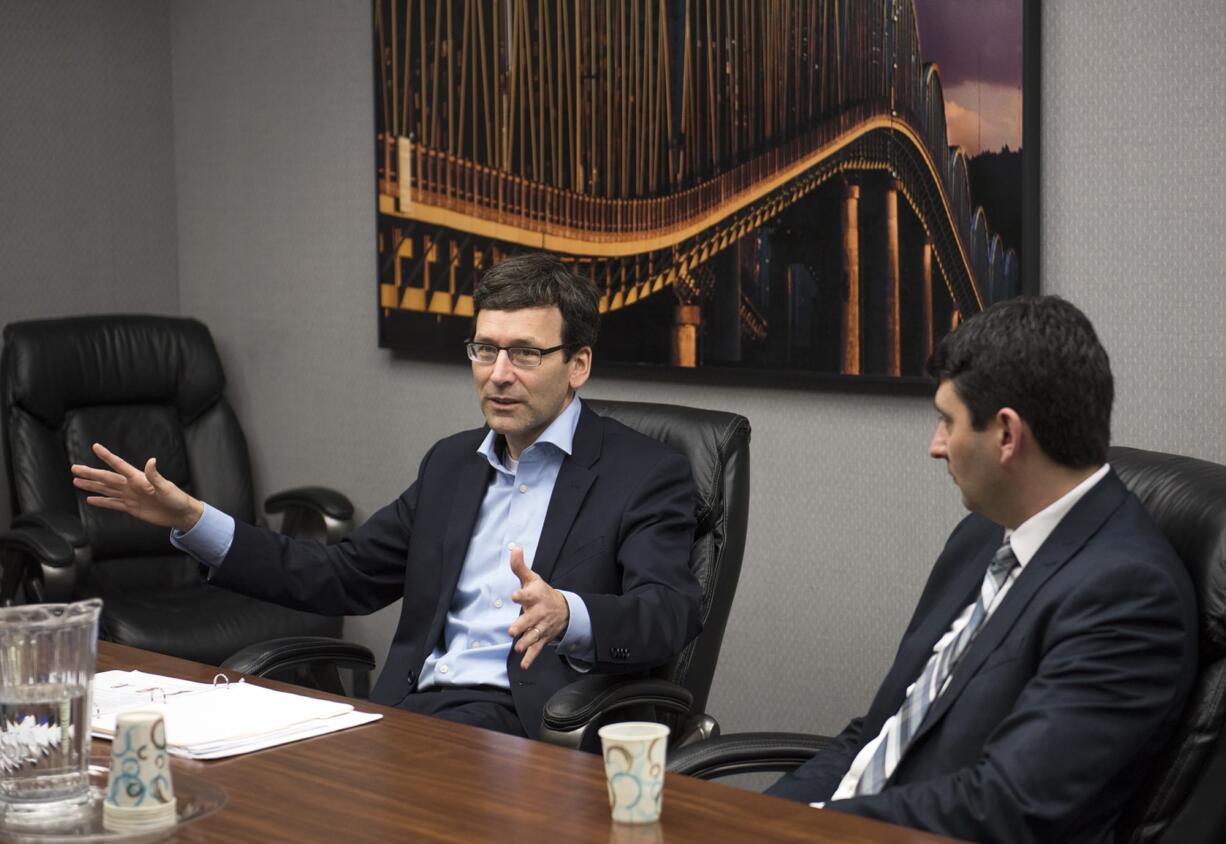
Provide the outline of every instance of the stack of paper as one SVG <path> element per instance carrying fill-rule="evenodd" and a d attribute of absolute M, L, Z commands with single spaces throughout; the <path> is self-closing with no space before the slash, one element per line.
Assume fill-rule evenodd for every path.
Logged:
<path fill-rule="evenodd" d="M 135 671 L 106 671 L 95 675 L 93 693 L 94 711 L 91 727 L 93 736 L 110 740 L 114 735 L 117 713 L 132 709 L 150 709 L 164 712 L 168 749 L 171 754 L 196 759 L 213 759 L 240 754 L 375 721 L 382 715 L 356 712 L 351 704 L 314 698 L 221 679 L 213 685 Z"/>

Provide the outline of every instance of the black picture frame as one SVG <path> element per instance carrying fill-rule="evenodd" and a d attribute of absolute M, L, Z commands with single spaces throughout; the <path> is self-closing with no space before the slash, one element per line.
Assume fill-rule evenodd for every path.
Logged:
<path fill-rule="evenodd" d="M 1028 296 L 1038 296 L 1041 291 L 1039 259 L 1041 238 L 1040 227 L 1040 166 L 1041 144 L 1040 118 L 1041 112 L 1041 0 L 1024 0 L 1023 9 L 1023 178 L 1022 293 Z"/>

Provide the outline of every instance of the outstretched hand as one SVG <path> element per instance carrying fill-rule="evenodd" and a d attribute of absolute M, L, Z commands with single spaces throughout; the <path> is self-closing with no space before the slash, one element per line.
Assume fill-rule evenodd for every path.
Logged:
<path fill-rule="evenodd" d="M 569 626 L 569 606 L 564 596 L 552 587 L 542 578 L 525 565 L 522 548 L 516 547 L 511 550 L 510 562 L 512 571 L 520 581 L 521 587 L 512 594 L 512 600 L 521 605 L 523 611 L 508 630 L 515 642 L 512 648 L 518 653 L 522 653 L 521 668 L 527 670 L 547 644 L 562 636 Z"/>
<path fill-rule="evenodd" d="M 74 486 L 89 493 L 86 503 L 100 508 L 120 511 L 151 524 L 187 531 L 193 527 L 203 513 L 203 504 L 183 491 L 159 473 L 156 466 L 156 458 L 149 458 L 143 472 L 111 452 L 100 444 L 94 443 L 91 450 L 111 469 L 99 469 L 79 464 L 71 465 Z"/>

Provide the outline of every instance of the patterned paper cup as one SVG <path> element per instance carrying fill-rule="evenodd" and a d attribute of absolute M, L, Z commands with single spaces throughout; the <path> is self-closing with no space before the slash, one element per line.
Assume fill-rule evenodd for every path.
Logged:
<path fill-rule="evenodd" d="M 106 829 L 117 832 L 137 832 L 175 824 L 176 809 L 163 715 L 159 712 L 138 710 L 121 713 L 117 716 L 111 756 L 110 774 L 103 805 L 104 825 Z"/>
<path fill-rule="evenodd" d="M 624 823 L 651 823 L 658 820 L 661 809 L 668 727 L 654 722 L 623 722 L 605 725 L 598 732 L 601 739 L 613 821 Z"/>

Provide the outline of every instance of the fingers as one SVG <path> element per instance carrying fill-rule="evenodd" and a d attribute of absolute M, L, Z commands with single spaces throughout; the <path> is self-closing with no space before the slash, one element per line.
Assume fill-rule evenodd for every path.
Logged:
<path fill-rule="evenodd" d="M 125 477 L 131 479 L 141 474 L 136 468 L 111 452 L 99 443 L 94 443 L 92 449 L 96 456 L 109 466 L 116 472 Z"/>
<path fill-rule="evenodd" d="M 85 500 L 87 504 L 104 509 L 109 509 L 124 512 L 128 512 L 128 508 L 126 503 L 120 499 L 104 496 L 88 496 Z"/>
<path fill-rule="evenodd" d="M 73 482 L 75 487 L 84 491 L 101 495 L 110 495 L 114 494 L 114 488 L 107 484 L 99 482 L 87 480 L 79 477 L 74 477 Z"/>
<path fill-rule="evenodd" d="M 73 464 L 70 469 L 76 477 L 105 484 L 116 485 L 121 485 L 127 482 L 125 478 L 117 473 L 80 464 Z"/>
<path fill-rule="evenodd" d="M 148 480 L 151 492 L 159 492 L 163 494 L 169 494 L 174 491 L 178 491 L 178 487 L 161 475 L 157 468 L 157 461 L 155 457 L 151 457 L 147 462 L 145 468 L 145 476 Z"/>
<path fill-rule="evenodd" d="M 113 471 L 74 463 L 70 468 L 74 476 L 74 482 L 79 488 L 107 495 L 121 495 L 124 487 L 134 484 L 143 491 L 151 492 L 153 488 L 145 474 L 114 454 L 99 443 L 93 443 L 92 448 L 93 453 Z"/>
<path fill-rule="evenodd" d="M 527 670 L 535 660 L 543 649 L 545 643 L 543 638 L 528 647 L 527 651 L 521 661 L 521 669 Z"/>
<path fill-rule="evenodd" d="M 72 480 L 75 487 L 93 495 L 85 500 L 96 506 L 104 506 L 95 502 L 101 499 L 113 499 L 117 500 L 123 497 L 126 489 L 129 485 L 127 480 L 121 475 L 109 471 L 76 464 L 71 467 L 74 476 Z"/>
<path fill-rule="evenodd" d="M 536 582 L 514 591 L 511 595 L 512 601 L 522 606 L 526 612 L 538 605 L 547 598 L 549 586 L 537 576 Z"/>
<path fill-rule="evenodd" d="M 157 467 L 157 457 L 150 457 L 147 462 L 144 471 L 147 478 L 153 486 L 158 487 L 170 486 L 176 488 L 174 484 L 161 475 Z"/>
<path fill-rule="evenodd" d="M 508 631 L 515 641 L 513 645 L 513 650 L 518 653 L 523 653 L 534 644 L 547 641 L 547 630 L 545 618 L 538 618 L 534 623 L 528 615 L 521 615 Z"/>
<path fill-rule="evenodd" d="M 79 489 L 100 495 L 116 497 L 131 495 L 133 491 L 150 494 L 156 490 L 145 475 L 129 466 L 135 474 L 131 477 L 115 472 L 74 463 L 70 468 L 73 474 L 73 484 Z M 155 462 L 151 458 L 150 463 Z"/>
<path fill-rule="evenodd" d="M 513 651 L 523 654 L 521 669 L 528 669 L 548 643 L 552 640 L 555 626 L 547 609 L 549 595 L 552 590 L 545 581 L 525 564 L 523 549 L 517 546 L 511 549 L 510 564 L 512 571 L 520 581 L 522 587 L 511 594 L 512 600 L 523 606 L 524 611 L 507 630 L 514 640 Z"/>
<path fill-rule="evenodd" d="M 512 571 L 520 581 L 521 586 L 527 587 L 534 577 L 534 573 L 527 566 L 524 561 L 523 549 L 518 546 L 512 547 L 510 558 L 510 564 Z M 513 600 L 518 600 L 514 595 Z"/>
<path fill-rule="evenodd" d="M 519 641 L 525 636 L 531 636 L 533 628 L 542 629 L 545 621 L 543 614 L 536 612 L 529 612 L 526 608 L 508 628 L 509 635 L 516 640 L 516 652 L 521 652 L 528 643 L 526 641 L 523 647 L 519 647 Z"/>
<path fill-rule="evenodd" d="M 542 624 L 530 626 L 523 635 L 518 638 L 513 646 L 514 652 L 524 654 L 521 663 L 521 668 L 526 669 L 532 664 L 548 642 L 550 638 Z"/>

